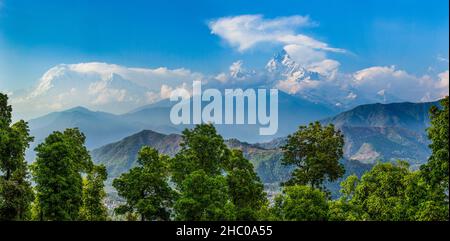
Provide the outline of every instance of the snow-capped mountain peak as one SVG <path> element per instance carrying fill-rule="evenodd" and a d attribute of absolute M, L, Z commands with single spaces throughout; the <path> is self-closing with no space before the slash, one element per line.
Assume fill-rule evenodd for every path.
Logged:
<path fill-rule="evenodd" d="M 290 70 L 297 69 L 299 66 L 291 58 L 285 50 L 283 50 L 278 53 L 271 59 L 269 61 L 266 65 L 266 70 L 271 73 L 276 73 L 285 72 L 285 70 Z"/>
<path fill-rule="evenodd" d="M 291 81 L 299 82 L 303 80 L 318 80 L 322 78 L 319 73 L 313 71 L 309 71 L 306 67 L 300 65 L 293 60 L 285 50 L 283 50 L 278 53 L 271 59 L 270 59 L 266 65 L 266 71 L 276 78 L 281 79 L 291 79 Z"/>

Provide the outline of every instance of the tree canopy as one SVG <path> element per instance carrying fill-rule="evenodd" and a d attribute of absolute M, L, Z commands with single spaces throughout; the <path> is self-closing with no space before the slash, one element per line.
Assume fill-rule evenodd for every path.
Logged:
<path fill-rule="evenodd" d="M 43 143 L 39 144 L 35 149 L 37 156 L 36 160 L 32 166 L 33 179 L 36 184 L 36 203 L 37 219 L 42 220 L 78 220 L 83 201 L 83 184 L 82 173 L 88 173 L 92 170 L 93 166 L 89 153 L 84 145 L 85 141 L 85 136 L 76 128 L 74 129 L 68 129 L 63 132 L 55 132 L 48 136 Z"/>
<path fill-rule="evenodd" d="M 169 178 L 168 165 L 168 157 L 164 155 L 160 155 L 156 150 L 150 147 L 143 147 L 138 154 L 138 166 L 133 168 L 127 173 L 122 174 L 121 176 L 113 181 L 113 186 L 118 192 L 119 196 L 125 198 L 126 202 L 115 209 L 118 214 L 136 213 L 140 216 L 142 221 L 149 220 L 170 220 L 170 209 L 172 206 L 175 194 L 168 182 Z"/>
<path fill-rule="evenodd" d="M 25 160 L 25 152 L 34 138 L 30 136 L 28 124 L 25 121 L 21 120 L 16 123 L 12 124 L 12 109 L 8 102 L 8 96 L 0 93 L 0 220 L 22 220 L 30 218 L 30 205 L 34 197 L 29 177 L 28 165 Z"/>
<path fill-rule="evenodd" d="M 296 169 L 293 171 L 291 179 L 285 185 L 309 185 L 315 188 L 323 189 L 323 181 L 334 181 L 341 177 L 345 172 L 344 167 L 338 162 L 343 156 L 344 139 L 341 132 L 335 129 L 333 125 L 322 126 L 318 121 L 307 126 L 300 126 L 298 130 L 293 134 L 288 136 L 287 143 L 282 147 L 283 153 L 282 163 L 285 165 L 295 165 Z"/>

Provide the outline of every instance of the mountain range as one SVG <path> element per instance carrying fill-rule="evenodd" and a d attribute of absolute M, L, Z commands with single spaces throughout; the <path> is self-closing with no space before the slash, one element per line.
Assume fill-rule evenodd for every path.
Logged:
<path fill-rule="evenodd" d="M 428 110 L 433 105 L 438 105 L 437 101 L 428 103 L 409 103 L 373 104 L 360 106 L 332 117 L 321 120 L 322 124 L 333 124 L 342 131 L 345 137 L 344 157 L 341 161 L 347 170 L 346 175 L 355 174 L 359 176 L 371 168 L 376 161 L 394 161 L 400 159 L 409 161 L 414 169 L 426 161 L 430 153 L 428 146 L 429 142 L 426 136 L 426 129 L 429 124 Z M 149 130 L 144 130 L 118 141 L 93 150 L 92 155 L 95 162 L 106 165 L 111 180 L 136 165 L 136 157 L 139 150 L 142 146 L 152 146 L 162 153 L 172 156 L 176 154 L 179 149 L 182 138 L 179 134 L 164 134 Z M 292 168 L 281 165 L 282 152 L 280 148 L 286 141 L 286 137 L 280 137 L 268 142 L 251 144 L 234 138 L 226 140 L 226 144 L 231 148 L 241 149 L 246 157 L 251 161 L 262 181 L 267 184 L 275 184 L 288 179 Z M 337 196 L 338 182 L 328 184 L 333 194 Z"/>
<path fill-rule="evenodd" d="M 39 118 L 33 119 L 29 121 L 31 133 L 35 138 L 36 143 L 42 142 L 44 138 L 54 131 L 61 130 L 71 127 L 77 127 L 86 134 L 87 138 L 86 146 L 91 149 L 119 140 L 142 130 L 151 130 L 165 134 L 180 133 L 183 129 L 192 127 L 192 125 L 175 125 L 170 122 L 170 111 L 173 105 L 177 103 L 166 100 L 162 101 L 136 109 L 125 114 L 119 115 L 104 112 L 92 111 L 83 107 L 78 107 L 59 112 L 54 112 Z M 249 142 L 260 142 L 269 141 L 274 138 L 284 136 L 294 131 L 299 124 L 304 124 L 333 115 L 335 112 L 327 107 L 294 97 L 283 92 L 279 92 L 279 97 L 278 101 L 279 105 L 279 126 L 278 133 L 273 136 L 259 136 L 259 125 L 222 125 L 218 126 L 218 132 L 226 138 L 235 138 Z M 203 103 L 205 106 L 208 102 Z"/>
<path fill-rule="evenodd" d="M 343 88 L 333 84 L 333 72 L 326 73 L 299 65 L 283 50 L 268 61 L 263 71 L 246 70 L 240 62 L 234 63 L 222 84 L 212 81 L 204 87 L 213 87 L 222 90 L 239 86 L 243 88 L 265 88 L 280 87 L 278 102 L 278 131 L 276 135 L 268 136 L 259 135 L 260 125 L 217 125 L 217 131 L 225 138 L 228 147 L 242 149 L 246 157 L 253 162 L 256 170 L 265 184 L 278 183 L 288 178 L 291 168 L 282 166 L 280 160 L 282 154 L 280 148 L 286 140 L 286 136 L 295 131 L 299 125 L 304 125 L 317 120 L 325 124 L 333 124 L 342 131 L 345 137 L 344 157 L 342 161 L 349 173 L 361 174 L 378 160 L 391 161 L 398 159 L 408 160 L 415 169 L 425 162 L 430 154 L 428 147 L 429 142 L 425 131 L 429 124 L 428 109 L 437 102 L 421 103 L 413 103 L 403 102 L 388 104 L 383 103 L 400 100 L 384 92 L 371 97 L 361 94 L 350 85 Z M 141 106 L 123 114 L 94 111 L 84 107 L 77 107 L 49 114 L 29 121 L 31 135 L 35 137 L 35 141 L 27 153 L 27 159 L 30 163 L 35 159 L 33 148 L 52 132 L 77 126 L 86 136 L 86 146 L 91 150 L 94 160 L 107 166 L 111 180 L 134 166 L 137 153 L 142 146 L 147 145 L 154 147 L 163 153 L 173 156 L 179 149 L 181 131 L 194 125 L 173 125 L 170 120 L 170 110 L 177 103 L 164 99 L 145 105 L 143 97 L 149 94 L 148 90 L 157 88 L 157 82 L 166 83 L 168 78 L 175 77 L 187 82 L 200 76 L 196 73 L 183 70 L 156 69 L 152 70 L 136 69 L 99 63 L 87 63 L 72 65 L 61 65 L 53 68 L 44 75 L 40 84 L 27 98 L 35 98 L 38 105 L 42 101 L 58 99 L 62 104 L 66 99 L 76 103 L 109 103 L 104 105 L 106 110 L 125 109 L 137 104 Z M 71 84 L 75 79 L 79 80 L 79 89 L 73 89 Z M 157 79 L 155 83 L 146 82 L 146 78 Z M 310 88 L 319 83 L 323 88 Z M 86 99 L 81 97 L 80 93 L 87 93 Z M 72 95 L 77 95 L 78 99 L 72 100 Z M 248 104 L 243 112 L 248 114 Z M 288 84 L 283 88 L 279 84 Z M 202 102 L 203 107 L 209 102 Z M 377 104 L 363 104 L 381 102 Z"/>

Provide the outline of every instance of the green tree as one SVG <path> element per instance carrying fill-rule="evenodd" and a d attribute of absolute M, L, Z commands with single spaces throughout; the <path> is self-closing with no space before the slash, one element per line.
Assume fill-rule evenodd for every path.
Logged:
<path fill-rule="evenodd" d="M 183 140 L 181 144 L 181 149 L 173 159 L 171 163 L 172 179 L 176 184 L 180 185 L 189 174 L 197 170 L 203 170 L 208 175 L 219 175 L 222 173 L 225 163 L 230 159 L 230 151 L 225 144 L 223 139 L 217 132 L 215 128 L 212 124 L 202 124 L 197 126 L 191 130 L 187 129 L 183 131 L 182 136 Z"/>
<path fill-rule="evenodd" d="M 309 185 L 314 188 L 323 189 L 323 182 L 326 180 L 331 182 L 336 180 L 344 174 L 344 167 L 339 162 L 343 155 L 344 138 L 340 131 L 335 129 L 332 124 L 323 127 L 318 121 L 307 126 L 300 126 L 298 131 L 288 137 L 287 143 L 282 147 L 283 153 L 282 163 L 285 165 L 295 165 L 297 168 L 293 171 L 291 179 L 285 185 Z"/>
<path fill-rule="evenodd" d="M 92 170 L 87 174 L 86 178 L 83 179 L 83 193 L 82 198 L 83 204 L 80 211 L 80 219 L 88 221 L 103 221 L 107 220 L 108 216 L 107 209 L 103 202 L 106 196 L 106 193 L 104 189 L 104 183 L 107 178 L 107 173 L 106 169 L 104 165 L 98 166 L 93 166 Z"/>
<path fill-rule="evenodd" d="M 432 143 L 430 145 L 432 152 L 427 164 L 423 165 L 421 168 L 426 179 L 431 185 L 440 187 L 448 193 L 449 181 L 449 98 L 448 96 L 440 102 L 441 107 L 432 106 L 430 110 L 431 125 L 428 129 L 428 136 Z"/>
<path fill-rule="evenodd" d="M 89 153 L 84 145 L 85 141 L 85 136 L 77 129 L 68 129 L 63 132 L 55 132 L 48 136 L 43 143 L 39 144 L 36 148 L 37 157 L 35 162 L 32 166 L 33 179 L 36 184 L 36 199 L 35 210 L 39 210 L 38 217 L 39 220 L 78 220 L 80 209 L 82 205 L 82 192 L 83 188 L 82 173 L 89 173 L 93 166 Z"/>
<path fill-rule="evenodd" d="M 182 221 L 218 221 L 235 220 L 234 204 L 229 200 L 227 181 L 224 176 L 218 175 L 213 176 L 209 175 L 203 170 L 199 170 L 193 172 L 186 177 L 181 186 L 181 194 L 175 205 L 176 219 Z"/>
<path fill-rule="evenodd" d="M 422 171 L 415 171 L 410 173 L 404 180 L 406 188 L 404 199 L 404 204 L 407 208 L 408 216 L 410 220 L 423 221 L 437 221 L 448 220 L 449 216 L 449 209 L 448 200 L 446 194 L 440 189 L 437 190 L 435 186 L 431 185 L 423 176 Z"/>
<path fill-rule="evenodd" d="M 287 221 L 324 221 L 328 219 L 329 208 L 326 195 L 323 191 L 309 186 L 295 185 L 284 187 L 283 194 L 276 197 L 274 206 L 272 209 L 273 214 L 278 220 Z"/>
<path fill-rule="evenodd" d="M 362 220 L 361 215 L 360 217 L 361 212 L 358 208 L 358 206 L 353 205 L 340 199 L 336 200 L 333 200 L 329 201 L 329 209 L 328 220 L 331 221 L 360 221 Z"/>
<path fill-rule="evenodd" d="M 406 189 L 405 180 L 410 173 L 408 164 L 405 162 L 400 162 L 395 165 L 391 163 L 380 163 L 374 166 L 372 170 L 363 175 L 352 196 L 351 203 L 360 207 L 363 211 L 363 219 L 370 220 L 384 221 L 405 220 L 409 219 L 403 197 Z"/>
<path fill-rule="evenodd" d="M 394 221 L 403 221 L 448 220 L 448 208 L 442 196 L 439 198 L 434 195 L 442 195 L 444 193 L 438 194 L 432 190 L 434 189 L 422 178 L 420 171 L 410 171 L 408 162 L 400 161 L 396 163 L 379 163 L 366 173 L 359 179 L 355 176 L 351 176 L 341 183 L 343 195 L 339 201 L 334 202 L 332 212 L 329 217 L 334 220 L 355 220 Z"/>
<path fill-rule="evenodd" d="M 136 213 L 140 215 L 142 221 L 149 220 L 170 220 L 170 209 L 172 206 L 175 193 L 169 185 L 168 157 L 164 155 L 160 155 L 156 150 L 150 147 L 143 147 L 138 154 L 138 162 L 139 166 L 133 168 L 127 173 L 123 174 L 118 178 L 113 181 L 113 186 L 118 192 L 119 196 L 125 198 L 126 204 L 120 206 L 116 209 L 116 213 L 121 214 L 131 214 Z"/>
<path fill-rule="evenodd" d="M 180 196 L 176 202 L 174 208 L 177 220 L 195 221 L 196 220 L 231 220 L 235 219 L 235 208 L 231 200 L 227 183 L 227 179 L 222 175 L 225 173 L 226 165 L 230 164 L 231 152 L 225 144 L 223 139 L 217 132 L 212 124 L 201 124 L 190 130 L 186 129 L 183 133 L 182 149 L 177 154 L 171 161 L 171 167 L 172 179 L 176 184 Z"/>
<path fill-rule="evenodd" d="M 253 221 L 258 219 L 259 210 L 268 202 L 264 191 L 264 187 L 260 179 L 254 170 L 254 168 L 251 162 L 244 158 L 241 150 L 233 150 L 231 157 L 226 166 L 227 174 L 226 178 L 231 199 L 236 209 L 236 220 Z"/>
<path fill-rule="evenodd" d="M 33 199 L 33 192 L 29 180 L 28 166 L 25 160 L 25 152 L 29 145 L 34 140 L 29 134 L 28 124 L 22 120 L 12 125 L 12 114 L 11 116 L 12 109 L 8 102 L 8 96 L 0 93 L 0 220 L 23 220 L 28 218 L 30 213 L 30 205 Z"/>
<path fill-rule="evenodd" d="M 341 191 L 341 197 L 337 200 L 329 200 L 329 221 L 356 221 L 362 219 L 361 215 L 362 213 L 360 206 L 352 202 L 351 201 L 354 195 L 357 186 L 358 186 L 360 179 L 355 175 L 350 175 L 340 184 L 341 188 L 340 193 Z"/>

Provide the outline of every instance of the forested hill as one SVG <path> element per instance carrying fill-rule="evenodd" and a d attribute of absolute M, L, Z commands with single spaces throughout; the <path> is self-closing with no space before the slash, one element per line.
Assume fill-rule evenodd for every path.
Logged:
<path fill-rule="evenodd" d="M 320 122 L 327 124 L 332 123 L 344 132 L 345 139 L 344 164 L 347 170 L 347 174 L 356 174 L 360 175 L 367 170 L 377 161 L 391 161 L 399 159 L 408 160 L 414 167 L 420 165 L 426 161 L 430 153 L 428 146 L 429 141 L 426 136 L 426 129 L 429 124 L 428 110 L 433 105 L 437 105 L 437 101 L 428 103 L 411 103 L 373 104 L 360 106 Z M 91 151 L 95 162 L 105 164 L 109 174 L 110 179 L 117 177 L 136 165 L 136 156 L 141 147 L 148 145 L 167 155 L 174 156 L 180 148 L 181 136 L 177 134 L 168 135 L 149 130 L 145 130 L 113 143 Z M 282 166 L 280 162 L 282 154 L 279 148 L 284 142 L 285 138 L 279 138 L 269 143 L 251 144 L 234 139 L 227 140 L 226 143 L 229 147 L 243 150 L 245 156 L 253 163 L 258 174 L 264 183 L 275 183 L 288 179 L 291 168 Z"/>

